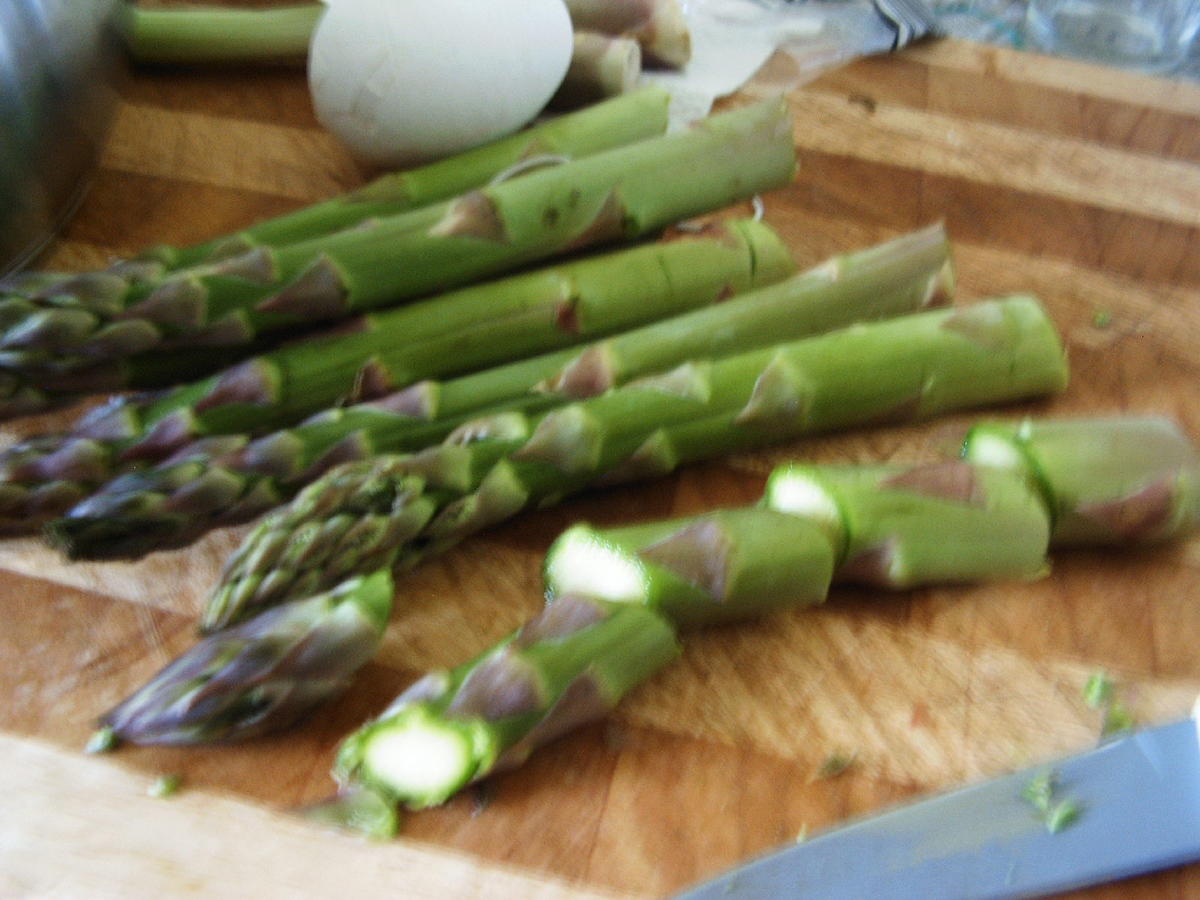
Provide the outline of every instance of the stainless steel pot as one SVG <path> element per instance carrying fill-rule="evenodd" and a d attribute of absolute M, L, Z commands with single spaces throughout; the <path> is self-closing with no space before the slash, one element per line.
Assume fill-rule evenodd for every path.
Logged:
<path fill-rule="evenodd" d="M 116 28 L 118 0 L 0 0 L 0 274 L 16 269 L 37 254 L 78 205 L 102 143 L 115 103 L 115 83 L 122 53 Z"/>

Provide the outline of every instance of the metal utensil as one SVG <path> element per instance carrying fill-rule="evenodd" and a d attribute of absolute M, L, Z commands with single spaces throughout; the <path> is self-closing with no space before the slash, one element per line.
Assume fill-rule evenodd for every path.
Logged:
<path fill-rule="evenodd" d="M 1190 718 L 1132 734 L 1076 756 L 921 801 L 825 833 L 752 862 L 678 896 L 675 900 L 780 900 L 803 897 L 807 900 L 997 900 L 1044 895 L 1127 877 L 1200 859 L 1200 746 L 1195 719 Z M 1026 795 L 1032 780 L 1054 774 L 1056 802 L 1068 802 L 1076 806 L 1079 817 L 1055 834 Z"/>
<path fill-rule="evenodd" d="M 0 5 L 0 275 L 31 260 L 77 206 L 107 128 L 115 100 L 115 83 L 122 53 L 115 25 L 119 4 L 116 0 L 5 0 Z"/>

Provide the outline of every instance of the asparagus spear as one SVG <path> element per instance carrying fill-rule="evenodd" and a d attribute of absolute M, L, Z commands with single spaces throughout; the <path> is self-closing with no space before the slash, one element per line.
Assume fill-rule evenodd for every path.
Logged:
<path fill-rule="evenodd" d="M 1174 423 L 1158 416 L 1012 423 L 985 423 L 972 429 L 963 444 L 963 458 L 1018 472 L 1039 490 L 1052 518 L 1054 543 L 1068 545 L 1149 543 L 1168 539 L 1194 527 L 1200 519 L 1200 460 L 1195 449 Z"/>
<path fill-rule="evenodd" d="M 837 581 L 902 589 L 931 583 L 1041 577 L 1046 571 L 1045 555 L 1049 542 L 1049 517 L 1040 497 L 1022 479 L 1004 471 L 957 461 L 931 465 L 907 466 L 789 466 L 776 469 L 769 480 L 764 501 L 770 508 L 816 521 L 826 528 L 838 551 Z"/>
<path fill-rule="evenodd" d="M 1051 515 L 1024 471 L 959 461 L 911 466 L 782 466 L 771 474 L 762 506 L 613 529 L 574 525 L 547 552 L 544 569 L 548 604 L 542 613 L 512 636 L 461 667 L 424 676 L 377 718 L 344 741 L 335 764 L 334 777 L 350 791 L 368 787 L 374 796 L 415 809 L 441 803 L 466 784 L 523 761 L 534 747 L 610 710 L 618 697 L 671 661 L 670 640 L 674 630 L 824 602 L 830 584 L 863 581 L 893 590 L 952 581 L 1033 576 L 1045 571 Z M 1164 442 L 1177 451 L 1190 445 L 1168 422 L 1135 420 L 1026 423 L 1023 430 L 1053 433 L 1057 450 L 1080 459 L 1080 468 L 1060 470 L 1070 483 L 1089 475 L 1111 475 L 1115 463 L 1092 451 L 1095 435 L 1116 431 L 1156 436 L 1141 447 L 1130 441 L 1117 464 L 1133 482 L 1161 470 Z M 648 631 L 659 636 L 656 654 L 639 645 L 595 641 L 585 650 L 580 637 L 603 628 L 627 610 L 638 610 Z M 589 674 L 618 667 L 631 675 L 614 691 L 605 691 L 607 680 Z M 571 668 L 541 666 L 571 643 Z M 1099 531 L 1097 541 L 1107 544 L 1111 536 Z M 1065 489 L 1049 477 L 1052 491 Z"/>
<path fill-rule="evenodd" d="M 375 655 L 390 613 L 394 588 L 389 573 L 382 571 L 348 581 L 325 593 L 283 605 L 241 626 L 211 636 L 157 674 L 145 687 L 102 717 L 102 724 L 116 738 L 159 744 L 190 744 L 252 737 L 294 723 L 316 705 L 346 688 L 353 674 Z"/>
<path fill-rule="evenodd" d="M 324 413 L 310 421 L 219 456 L 181 450 L 173 462 L 117 478 L 46 529 L 50 540 L 75 559 L 134 555 L 187 540 L 208 528 L 248 518 L 281 502 L 331 464 L 382 453 L 417 449 L 442 438 L 465 417 L 489 409 L 518 407 L 530 412 L 559 401 L 595 395 L 637 377 L 692 359 L 724 355 L 849 325 L 854 321 L 884 318 L 946 302 L 953 290 L 953 272 L 944 231 L 937 225 L 860 252 L 838 257 L 776 285 L 576 349 L 560 351 L 439 384 L 426 382 L 375 403 Z"/>
<path fill-rule="evenodd" d="M 456 199 L 282 247 L 265 246 L 213 264 L 176 272 L 155 286 L 136 288 L 115 320 L 71 310 L 70 328 L 51 312 L 7 332 L 0 347 L 107 358 L 140 352 L 180 338 L 193 345 L 234 345 L 273 330 L 325 321 L 468 283 L 569 250 L 643 236 L 680 219 L 717 208 L 790 181 L 796 160 L 783 101 L 768 101 L 713 117 L 689 132 L 652 139 L 467 193 Z"/>
<path fill-rule="evenodd" d="M 401 800 L 414 809 L 436 805 L 470 781 L 521 764 L 537 745 L 607 713 L 630 690 L 675 658 L 678 653 L 674 630 L 652 609 L 565 596 L 494 649 L 456 669 L 427 676 L 402 695 L 377 721 L 363 728 L 340 747 L 336 765 L 338 779 L 377 789 L 391 801 Z"/>
<path fill-rule="evenodd" d="M 925 418 L 954 409 L 1018 399 L 1063 389 L 1067 370 L 1057 335 L 1038 304 L 1029 298 L 1013 298 L 954 310 L 921 313 L 680 368 L 550 412 L 535 420 L 517 413 L 506 416 L 503 430 L 488 422 L 482 439 L 472 441 L 469 425 L 442 445 L 417 453 L 339 466 L 301 492 L 293 503 L 264 518 L 230 560 L 202 618 L 205 628 L 223 627 L 269 605 L 331 585 L 356 573 L 413 562 L 532 504 L 548 502 L 591 485 L 664 474 L 686 462 L 816 432 L 862 424 Z M 418 530 L 392 528 L 391 521 L 418 500 Z"/>
<path fill-rule="evenodd" d="M 765 224 L 743 221 L 678 240 L 583 259 L 457 291 L 422 303 L 363 317 L 333 336 L 287 345 L 200 381 L 164 392 L 121 399 L 97 410 L 66 435 L 39 435 L 0 454 L 0 521 L 14 529 L 36 527 L 46 513 L 59 514 L 70 506 L 49 509 L 39 501 L 40 516 L 33 516 L 26 501 L 46 485 L 55 485 L 55 496 L 78 502 L 102 482 L 138 464 L 168 459 L 193 441 L 216 435 L 238 436 L 218 443 L 223 453 L 252 434 L 290 424 L 345 399 L 378 398 L 422 379 L 472 370 L 616 331 L 661 316 L 719 300 L 731 293 L 784 278 L 793 268 L 785 247 Z"/>
<path fill-rule="evenodd" d="M 8 344 L 19 349 L 54 320 L 49 313 L 64 306 L 77 306 L 104 318 L 119 315 L 137 288 L 160 282 L 169 272 L 233 257 L 261 246 L 282 246 L 326 235 L 379 216 L 395 215 L 442 201 L 484 185 L 523 162 L 541 157 L 579 159 L 662 134 L 666 128 L 667 93 L 650 87 L 546 121 L 521 132 L 455 156 L 414 169 L 386 174 L 346 194 L 255 224 L 242 230 L 191 246 L 159 245 L 148 249 L 135 260 L 119 262 L 105 270 L 85 274 L 22 273 L 0 281 L 0 292 L 15 295 L 0 301 L 0 328 L 15 332 Z M 25 356 L 11 350 L 6 364 L 33 363 L 41 357 L 31 353 Z"/>

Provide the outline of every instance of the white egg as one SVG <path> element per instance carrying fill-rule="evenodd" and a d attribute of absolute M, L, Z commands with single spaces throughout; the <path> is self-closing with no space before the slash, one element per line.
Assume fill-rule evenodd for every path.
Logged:
<path fill-rule="evenodd" d="M 569 65 L 573 44 L 572 26 L 563 0 L 332 0 L 315 30 L 309 56 L 309 82 L 318 120 L 364 161 L 389 166 L 407 165 L 442 157 L 513 132 L 534 118 L 557 89 Z"/>

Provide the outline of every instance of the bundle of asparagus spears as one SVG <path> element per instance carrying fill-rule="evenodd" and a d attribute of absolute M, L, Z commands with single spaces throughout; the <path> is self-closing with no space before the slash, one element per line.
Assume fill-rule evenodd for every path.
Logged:
<path fill-rule="evenodd" d="M 532 505 L 542 505 L 591 486 L 664 474 L 690 461 L 856 424 L 917 420 L 952 410 L 1037 396 L 1066 387 L 1066 363 L 1058 336 L 1037 302 L 1018 296 L 954 309 L 938 309 L 692 362 L 538 414 L 510 409 L 464 425 L 441 444 L 412 454 L 386 455 L 338 466 L 301 492 L 294 502 L 265 517 L 234 556 L 204 613 L 204 626 L 213 633 L 117 708 L 105 720 L 116 737 L 137 742 L 188 743 L 232 739 L 288 725 L 309 705 L 340 690 L 380 638 L 381 630 L 347 625 L 376 619 L 349 611 L 364 603 L 377 610 L 375 590 L 363 601 L 359 585 L 379 583 L 374 574 L 406 567 Z M 311 645 L 322 647 L 320 678 L 309 667 L 314 659 L 297 648 Z M 332 649 L 344 639 L 346 653 Z M 927 296 L 930 274 L 919 294 Z"/>
<path fill-rule="evenodd" d="M 463 182 L 461 170 L 434 167 L 386 179 L 352 195 L 201 248 L 153 251 L 157 261 L 64 279 L 43 274 L 10 281 L 11 295 L 3 306 L 0 363 L 46 390 L 71 389 L 99 381 L 109 386 L 148 371 L 146 351 L 178 344 L 250 350 L 252 340 L 301 324 L 344 318 L 359 310 L 398 302 L 597 243 L 638 237 L 789 180 L 795 161 L 786 112 L 776 101 L 714 117 L 687 134 L 645 139 L 404 212 L 395 212 Z M 342 403 L 386 397 L 414 383 L 466 372 L 581 342 L 778 280 L 793 271 L 787 252 L 767 228 L 748 224 L 726 227 L 682 241 L 577 261 L 451 292 L 409 307 L 344 321 L 335 337 L 279 347 L 189 385 L 120 399 L 90 414 L 65 434 L 37 436 L 0 455 L 0 521 L 10 530 L 27 529 L 63 512 L 115 475 L 184 454 L 226 455 L 256 437 Z M 648 109 L 651 131 L 662 128 L 662 93 L 632 95 L 550 130 L 474 153 L 472 181 L 547 138 L 590 152 L 615 115 L 613 132 L 636 137 Z M 171 260 L 209 260 L 172 269 Z M 231 245 L 254 247 L 229 256 Z"/>
<path fill-rule="evenodd" d="M 657 90 L 645 90 L 544 122 L 525 131 L 452 158 L 412 170 L 387 174 L 349 193 L 193 246 L 152 246 L 133 259 L 118 261 L 102 271 L 83 273 L 23 272 L 0 281 L 0 415 L 14 415 L 36 410 L 80 393 L 160 387 L 216 370 L 254 351 L 242 343 L 215 353 L 210 349 L 189 352 L 183 368 L 178 354 L 198 342 L 195 338 L 169 353 L 142 352 L 157 339 L 157 332 L 128 311 L 133 299 L 180 272 L 196 276 L 254 251 L 303 243 L 440 203 L 484 186 L 493 179 L 541 160 L 578 160 L 664 134 L 668 96 Z M 175 310 L 182 328 L 195 313 L 181 302 Z M 388 256 L 379 250 L 378 267 L 388 268 Z"/>

